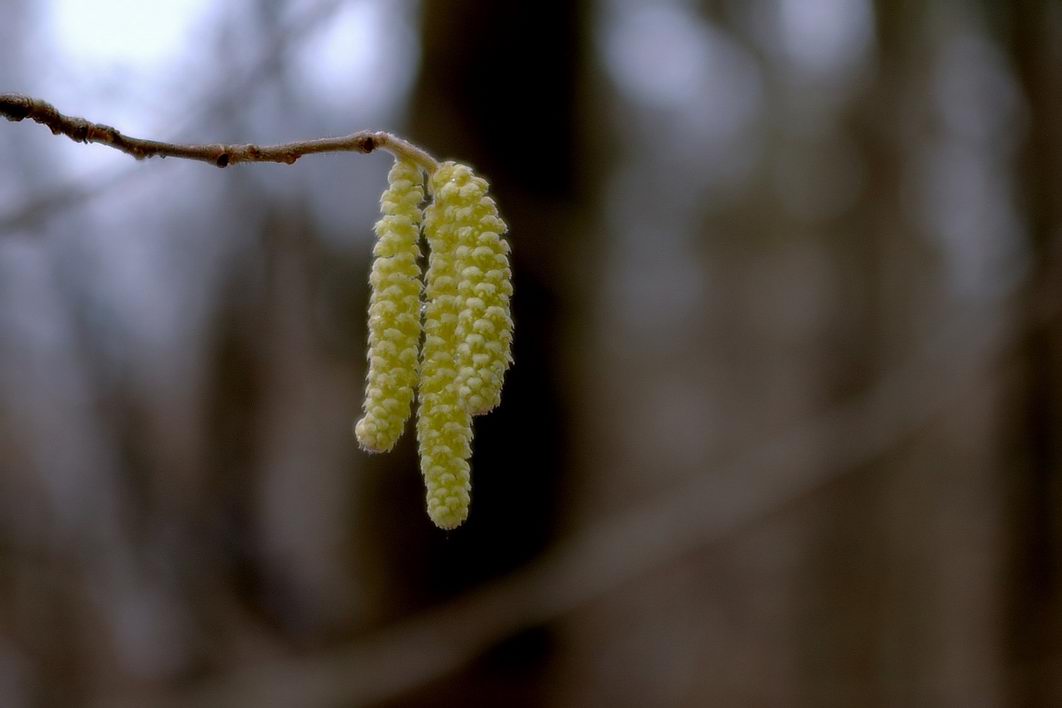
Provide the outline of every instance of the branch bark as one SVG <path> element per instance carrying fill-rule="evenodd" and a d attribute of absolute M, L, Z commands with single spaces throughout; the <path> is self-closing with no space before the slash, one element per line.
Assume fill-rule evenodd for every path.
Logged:
<path fill-rule="evenodd" d="M 397 157 L 411 161 L 431 173 L 437 166 L 435 159 L 422 149 L 392 134 L 382 131 L 363 130 L 341 137 L 313 139 L 268 146 L 252 144 L 176 144 L 127 136 L 111 126 L 63 114 L 48 102 L 17 94 L 0 94 L 0 115 L 14 122 L 30 119 L 47 127 L 56 135 L 64 135 L 76 142 L 102 144 L 130 155 L 137 159 L 172 157 L 200 161 L 223 167 L 243 162 L 273 162 L 291 164 L 306 154 L 336 152 L 353 152 L 366 154 L 382 149 Z"/>

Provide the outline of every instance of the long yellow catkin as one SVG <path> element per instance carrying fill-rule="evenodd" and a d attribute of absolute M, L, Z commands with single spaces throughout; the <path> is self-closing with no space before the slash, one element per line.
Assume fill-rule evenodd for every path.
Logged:
<path fill-rule="evenodd" d="M 508 259 L 509 245 L 502 237 L 508 227 L 500 218 L 494 200 L 487 194 L 488 183 L 465 165 L 454 165 L 452 178 L 436 192 L 436 200 L 441 204 L 457 236 L 458 244 L 455 254 L 457 259 L 459 312 L 456 328 L 457 348 L 457 385 L 459 394 L 472 416 L 486 413 L 498 405 L 505 373 L 511 363 L 511 346 L 513 330 L 510 308 L 512 289 L 512 275 Z"/>
<path fill-rule="evenodd" d="M 424 325 L 425 336 L 421 356 L 417 429 L 422 472 L 425 480 L 428 515 L 437 526 L 447 529 L 460 525 L 467 517 L 470 500 L 471 415 L 458 394 L 456 356 L 459 342 L 455 334 L 460 306 L 458 294 L 457 232 L 446 189 L 454 177 L 455 165 L 448 162 L 442 164 L 430 178 L 434 197 L 425 214 L 424 230 L 430 250 L 425 290 L 426 302 Z"/>
<path fill-rule="evenodd" d="M 355 434 L 361 446 L 370 452 L 383 452 L 392 448 L 400 436 L 409 415 L 418 373 L 417 349 L 421 332 L 420 300 L 421 288 L 418 239 L 422 213 L 420 207 L 424 197 L 423 182 L 419 169 L 410 162 L 397 160 L 388 175 L 388 187 L 381 197 L 381 217 L 375 226 L 377 238 L 373 251 L 374 258 L 370 279 L 368 371 L 363 416 L 355 425 Z"/>

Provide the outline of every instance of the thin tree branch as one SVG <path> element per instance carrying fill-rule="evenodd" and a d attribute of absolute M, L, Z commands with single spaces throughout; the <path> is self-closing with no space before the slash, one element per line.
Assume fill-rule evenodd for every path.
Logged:
<path fill-rule="evenodd" d="M 0 94 L 0 115 L 15 122 L 28 118 L 47 127 L 56 135 L 65 135 L 76 142 L 103 144 L 140 159 L 155 157 L 172 157 L 201 161 L 221 167 L 243 162 L 274 162 L 291 164 L 306 154 L 333 152 L 354 152 L 367 154 L 379 149 L 385 150 L 400 158 L 414 162 L 430 173 L 435 170 L 437 163 L 427 152 L 388 132 L 364 130 L 340 137 L 315 139 L 268 146 L 250 144 L 234 145 L 216 144 L 186 145 L 129 137 L 111 126 L 61 114 L 53 105 L 41 100 L 16 94 Z"/>

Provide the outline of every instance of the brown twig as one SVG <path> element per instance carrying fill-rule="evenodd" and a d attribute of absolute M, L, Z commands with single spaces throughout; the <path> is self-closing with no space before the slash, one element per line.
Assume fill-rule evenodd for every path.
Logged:
<path fill-rule="evenodd" d="M 47 127 L 56 135 L 65 135 L 76 142 L 102 144 L 131 155 L 137 159 L 173 157 L 200 161 L 223 167 L 242 162 L 274 162 L 291 164 L 306 154 L 333 152 L 354 152 L 367 154 L 379 149 L 385 150 L 398 157 L 412 161 L 431 173 L 437 167 L 436 161 L 425 151 L 387 132 L 364 130 L 340 137 L 315 139 L 268 146 L 251 144 L 233 145 L 217 144 L 185 145 L 130 137 L 110 126 L 62 114 L 48 102 L 17 94 L 0 94 L 0 114 L 12 122 L 28 118 Z"/>

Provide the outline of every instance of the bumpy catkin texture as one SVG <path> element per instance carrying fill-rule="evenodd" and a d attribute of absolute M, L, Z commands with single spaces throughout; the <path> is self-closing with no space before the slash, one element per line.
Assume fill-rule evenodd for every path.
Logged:
<path fill-rule="evenodd" d="M 447 182 L 435 186 L 435 200 L 442 217 L 458 237 L 455 253 L 457 267 L 458 320 L 456 325 L 457 351 L 457 385 L 459 395 L 472 416 L 486 413 L 498 405 L 505 373 L 511 363 L 511 346 L 513 330 L 510 308 L 512 289 L 512 275 L 508 259 L 509 245 L 502 237 L 508 227 L 500 218 L 494 201 L 487 193 L 489 184 L 466 166 L 456 164 Z"/>
<path fill-rule="evenodd" d="M 426 282 L 425 335 L 422 352 L 417 429 L 422 472 L 425 479 L 428 515 L 437 526 L 447 529 L 460 525 L 467 517 L 470 498 L 471 417 L 457 391 L 457 371 L 455 359 L 459 342 L 455 334 L 460 306 L 458 294 L 457 231 L 445 199 L 440 201 L 439 192 L 454 178 L 455 164 L 447 162 L 442 164 L 430 178 L 435 197 L 426 210 L 424 228 L 430 251 Z"/>
<path fill-rule="evenodd" d="M 369 451 L 380 452 L 390 450 L 399 438 L 409 415 L 418 373 L 417 349 L 421 332 L 420 300 L 421 290 L 418 243 L 424 193 L 421 175 L 417 167 L 406 161 L 396 161 L 388 176 L 388 187 L 381 197 L 382 216 L 375 226 L 377 237 L 373 252 L 374 258 L 370 279 L 368 371 L 363 417 L 355 424 L 355 433 L 360 445 Z"/>

